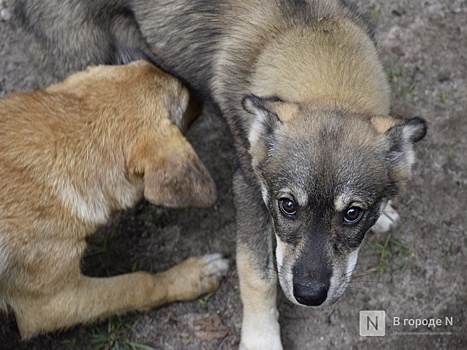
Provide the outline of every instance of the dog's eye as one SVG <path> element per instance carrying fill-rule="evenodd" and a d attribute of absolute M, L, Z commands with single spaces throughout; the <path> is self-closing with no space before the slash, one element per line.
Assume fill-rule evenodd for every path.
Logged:
<path fill-rule="evenodd" d="M 363 209 L 362 209 L 358 207 L 350 207 L 344 214 L 344 222 L 347 224 L 355 224 L 359 222 L 363 216 Z"/>
<path fill-rule="evenodd" d="M 296 214 L 298 207 L 294 200 L 289 198 L 280 198 L 279 201 L 279 207 L 282 213 L 287 216 L 292 216 Z"/>

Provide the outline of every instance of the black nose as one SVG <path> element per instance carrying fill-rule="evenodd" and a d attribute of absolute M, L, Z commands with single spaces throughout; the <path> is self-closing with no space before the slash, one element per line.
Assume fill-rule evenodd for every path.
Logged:
<path fill-rule="evenodd" d="M 301 304 L 309 306 L 318 306 L 322 304 L 326 300 L 328 288 L 323 285 L 314 285 L 308 286 L 294 283 L 294 287 L 293 290 L 295 299 Z"/>

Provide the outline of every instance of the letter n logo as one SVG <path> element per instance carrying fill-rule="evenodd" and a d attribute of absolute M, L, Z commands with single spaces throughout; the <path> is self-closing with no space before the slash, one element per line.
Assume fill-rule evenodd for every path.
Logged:
<path fill-rule="evenodd" d="M 365 311 L 360 311 L 359 315 L 360 327 L 359 326 L 360 332 L 360 336 L 385 336 L 385 310 L 363 310 Z"/>

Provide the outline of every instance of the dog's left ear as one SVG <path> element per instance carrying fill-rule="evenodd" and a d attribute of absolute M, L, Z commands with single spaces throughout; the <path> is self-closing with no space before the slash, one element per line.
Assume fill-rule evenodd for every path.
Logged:
<path fill-rule="evenodd" d="M 139 144 L 134 147 L 131 153 L 132 160 L 129 166 L 132 172 L 144 178 L 144 196 L 151 203 L 171 208 L 204 207 L 209 207 L 213 205 L 217 197 L 216 185 L 208 171 L 190 144 L 174 124 L 165 130 L 165 137 L 157 143 L 155 137 L 139 137 Z"/>
<path fill-rule="evenodd" d="M 193 149 L 189 152 L 173 152 L 168 154 L 164 159 L 160 159 L 157 165 L 145 169 L 144 176 L 144 195 L 147 200 L 154 204 L 172 208 L 178 208 L 197 207 L 204 208 L 212 206 L 215 202 L 217 197 L 215 183 L 204 165 L 195 153 Z"/>
<path fill-rule="evenodd" d="M 407 180 L 411 175 L 412 166 L 415 160 L 414 143 L 420 141 L 426 135 L 427 129 L 427 124 L 425 120 L 419 117 L 415 117 L 404 120 L 391 117 L 375 117 L 372 121 L 374 126 L 378 131 L 383 132 L 388 142 L 388 149 L 386 157 L 389 171 L 389 175 L 392 180 L 398 182 Z"/>

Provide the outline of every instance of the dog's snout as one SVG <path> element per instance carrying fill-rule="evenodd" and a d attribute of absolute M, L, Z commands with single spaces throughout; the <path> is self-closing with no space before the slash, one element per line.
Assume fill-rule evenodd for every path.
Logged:
<path fill-rule="evenodd" d="M 322 284 L 318 285 L 306 285 L 298 284 L 294 283 L 293 289 L 295 298 L 300 304 L 310 306 L 318 306 L 322 304 L 326 300 L 327 296 L 328 288 Z"/>

